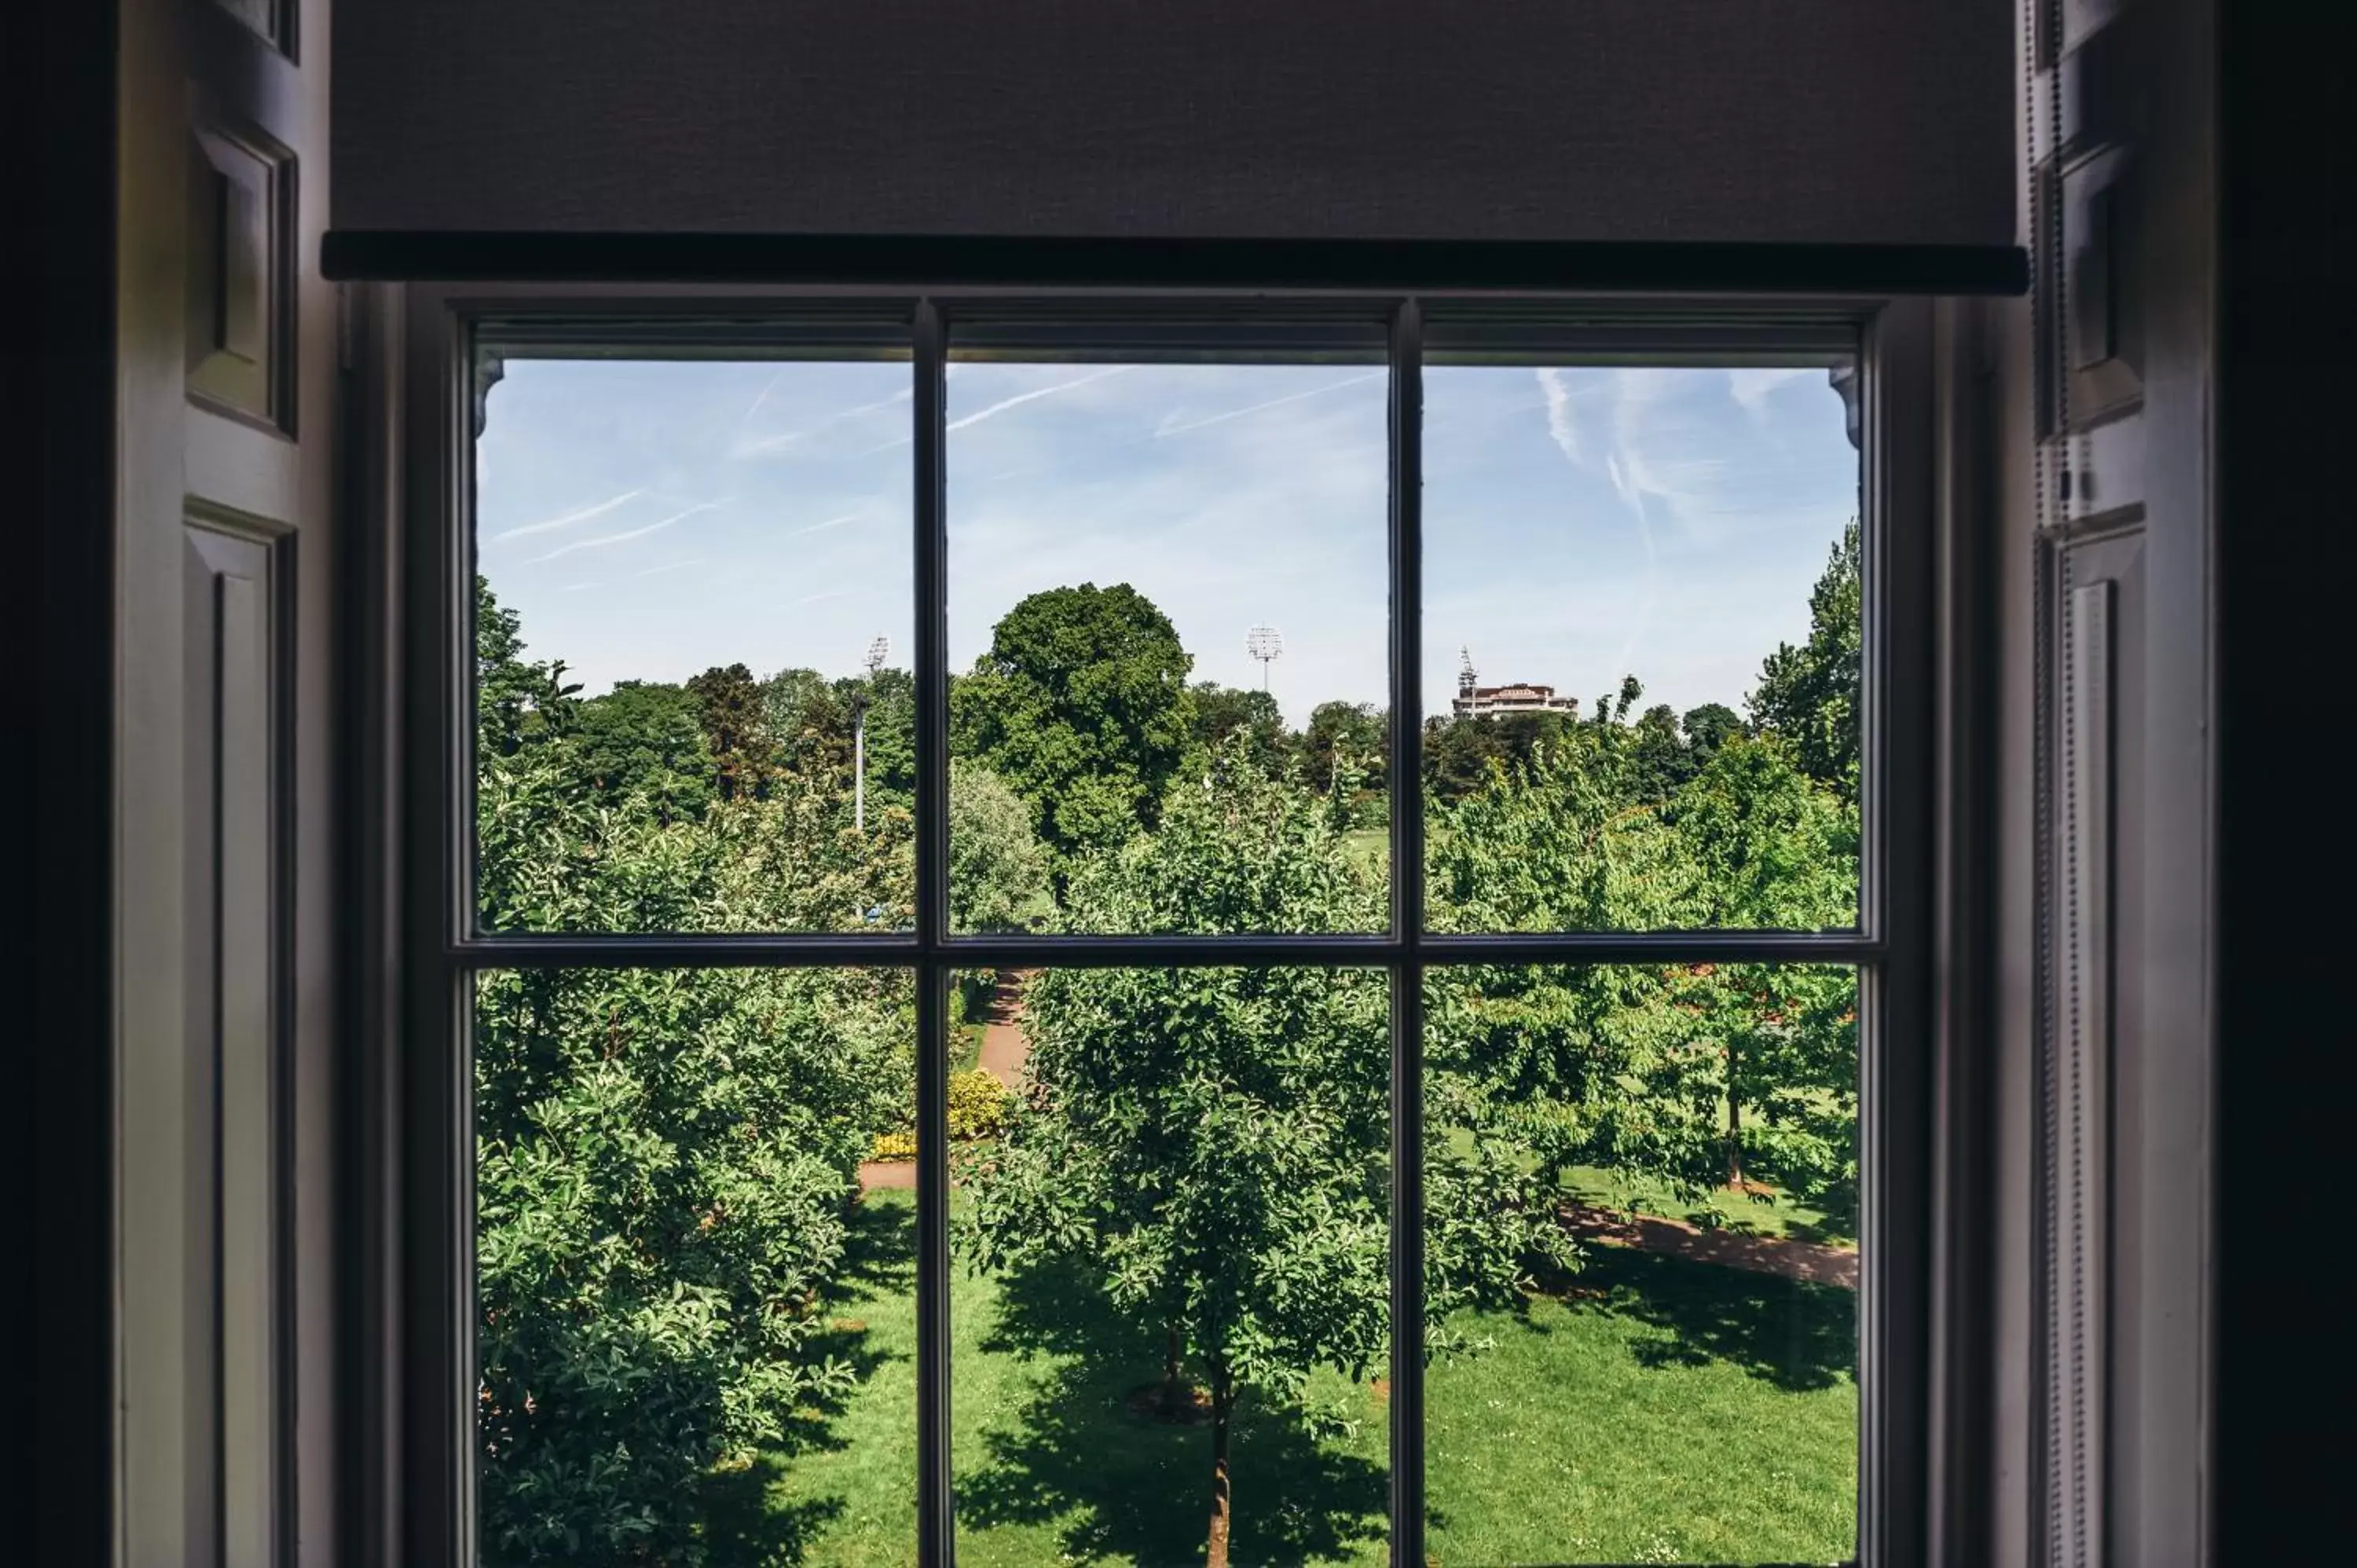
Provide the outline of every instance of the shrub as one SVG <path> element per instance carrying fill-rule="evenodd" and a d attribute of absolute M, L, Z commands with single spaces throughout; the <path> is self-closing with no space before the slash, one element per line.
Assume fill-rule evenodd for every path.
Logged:
<path fill-rule="evenodd" d="M 1004 1129 L 1014 1097 L 991 1073 L 978 1069 L 952 1074 L 949 1082 L 949 1126 L 952 1139 L 965 1141 L 996 1136 Z"/>

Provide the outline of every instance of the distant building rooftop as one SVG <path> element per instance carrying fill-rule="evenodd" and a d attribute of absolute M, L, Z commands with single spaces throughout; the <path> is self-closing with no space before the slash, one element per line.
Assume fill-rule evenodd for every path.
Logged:
<path fill-rule="evenodd" d="M 1480 686 L 1469 650 L 1461 649 L 1458 692 L 1452 702 L 1452 712 L 1456 717 L 1487 717 L 1513 713 L 1577 713 L 1577 699 L 1557 696 L 1554 686 L 1533 682 L 1513 682 L 1492 686 Z"/>

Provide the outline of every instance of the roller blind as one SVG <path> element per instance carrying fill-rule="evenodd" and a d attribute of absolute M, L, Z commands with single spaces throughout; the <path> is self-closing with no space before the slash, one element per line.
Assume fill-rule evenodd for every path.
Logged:
<path fill-rule="evenodd" d="M 1984 260 L 2014 246 L 2014 6 L 1987 0 L 339 0 L 335 22 L 331 258 L 346 275 L 382 274 L 399 258 L 452 258 L 500 243 L 549 265 L 605 256 L 652 270 L 696 240 L 743 254 L 884 256 L 963 240 L 979 261 L 1066 242 L 1114 255 L 1174 242 L 1183 255 L 1234 245 L 1436 256 L 1435 247 L 1716 249 L 1727 255 L 1826 248 Z"/>

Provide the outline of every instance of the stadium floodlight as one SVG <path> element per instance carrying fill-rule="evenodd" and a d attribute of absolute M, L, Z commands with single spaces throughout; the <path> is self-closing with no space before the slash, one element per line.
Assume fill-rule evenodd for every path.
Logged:
<path fill-rule="evenodd" d="M 1269 689 L 1269 667 L 1282 652 L 1282 639 L 1278 629 L 1265 623 L 1249 628 L 1245 641 L 1247 653 L 1262 662 L 1264 673 L 1264 693 Z"/>
<path fill-rule="evenodd" d="M 872 691 L 856 693 L 852 700 L 855 747 L 855 830 L 864 834 L 865 717 L 871 700 Z M 871 684 L 889 657 L 889 639 L 879 636 L 871 641 L 863 658 Z"/>

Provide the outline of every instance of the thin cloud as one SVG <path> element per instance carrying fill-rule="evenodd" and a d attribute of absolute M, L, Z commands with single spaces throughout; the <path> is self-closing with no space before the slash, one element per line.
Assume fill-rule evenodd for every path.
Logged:
<path fill-rule="evenodd" d="M 580 551 L 605 547 L 646 536 L 668 528 L 688 518 L 726 504 L 727 497 L 720 500 L 701 503 L 678 511 L 640 528 L 576 542 L 528 561 L 524 564 L 534 564 L 556 559 Z"/>
<path fill-rule="evenodd" d="M 558 530 L 590 520 L 613 510 L 646 493 L 643 489 L 633 489 L 594 505 L 551 519 L 506 531 L 490 537 L 495 542 Z"/>
<path fill-rule="evenodd" d="M 786 372 L 786 367 L 781 366 L 767 380 L 756 396 L 740 415 L 739 426 L 748 423 L 765 403 L 771 393 L 780 382 Z"/>
<path fill-rule="evenodd" d="M 1807 374 L 1805 367 L 1738 367 L 1727 370 L 1730 395 L 1735 403 L 1756 419 L 1766 419 L 1768 395 L 1777 389 Z"/>
<path fill-rule="evenodd" d="M 707 564 L 709 558 L 700 556 L 673 562 L 652 567 L 632 574 L 633 579 L 650 577 Z"/>
<path fill-rule="evenodd" d="M 598 587 L 604 585 L 603 581 L 584 581 L 563 585 L 553 591 L 559 593 L 572 593 Z"/>
<path fill-rule="evenodd" d="M 782 537 L 798 537 L 845 525 L 868 514 L 864 511 L 857 511 L 832 518 L 790 532 Z"/>
<path fill-rule="evenodd" d="M 1586 466 L 1570 405 L 1570 394 L 1560 370 L 1553 367 L 1536 368 L 1534 373 L 1544 394 L 1549 435 L 1565 456 L 1576 466 Z"/>
<path fill-rule="evenodd" d="M 883 399 L 839 410 L 802 429 L 776 434 L 740 443 L 730 451 L 730 457 L 739 459 L 773 452 L 800 442 L 849 420 L 877 413 L 911 401 L 912 390 L 904 388 Z M 891 446 L 908 444 L 907 436 L 870 450 L 883 450 Z M 770 388 L 765 388 L 761 398 L 755 401 L 757 409 L 779 379 L 773 377 Z M 748 409 L 746 418 L 749 420 L 752 410 Z"/>
<path fill-rule="evenodd" d="M 948 424 L 944 429 L 953 432 L 970 427 L 1021 405 L 1060 393 L 1136 369 L 1135 365 L 1114 365 L 1072 379 L 1013 395 Z"/>
<path fill-rule="evenodd" d="M 834 589 L 816 592 L 787 602 L 780 608 L 793 608 L 825 600 L 847 596 L 849 589 Z"/>
<path fill-rule="evenodd" d="M 1219 413 L 1157 428 L 1152 438 L 1157 440 L 1179 434 L 1201 429 L 1385 377 L 1388 373 L 1388 369 L 1374 371 Z"/>

